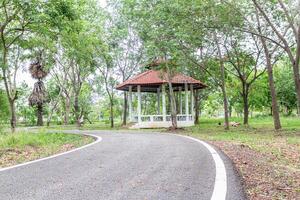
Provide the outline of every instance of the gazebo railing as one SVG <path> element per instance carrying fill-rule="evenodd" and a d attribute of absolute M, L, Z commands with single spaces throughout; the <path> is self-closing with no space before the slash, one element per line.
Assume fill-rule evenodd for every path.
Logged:
<path fill-rule="evenodd" d="M 163 122 L 163 115 L 141 115 L 141 121 L 144 122 Z M 193 117 L 192 115 L 178 114 L 177 117 L 177 121 L 193 121 Z M 171 121 L 171 115 L 166 115 L 166 120 L 167 122 Z M 138 122 L 138 116 L 134 116 L 133 119 L 134 122 Z"/>

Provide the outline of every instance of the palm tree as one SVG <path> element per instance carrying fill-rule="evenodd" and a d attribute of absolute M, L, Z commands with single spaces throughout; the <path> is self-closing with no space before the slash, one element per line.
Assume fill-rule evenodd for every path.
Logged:
<path fill-rule="evenodd" d="M 32 78 L 39 80 L 34 84 L 34 86 L 33 90 L 29 98 L 29 105 L 36 108 L 37 110 L 37 126 L 43 126 L 43 106 L 47 101 L 47 95 L 46 90 L 44 84 L 42 80 L 47 76 L 48 72 L 48 71 L 45 70 L 41 64 L 40 59 L 38 59 L 38 60 L 30 65 L 29 70 L 31 74 Z"/>

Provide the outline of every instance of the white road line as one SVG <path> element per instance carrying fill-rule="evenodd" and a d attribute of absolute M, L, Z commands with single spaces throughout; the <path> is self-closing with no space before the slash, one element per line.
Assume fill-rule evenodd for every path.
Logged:
<path fill-rule="evenodd" d="M 226 199 L 227 187 L 227 178 L 225 165 L 223 161 L 215 149 L 210 145 L 200 140 L 189 136 L 185 136 L 176 134 L 178 136 L 179 136 L 193 140 L 200 143 L 208 149 L 212 156 L 215 163 L 216 172 L 214 188 L 211 200 L 224 200 Z"/>
<path fill-rule="evenodd" d="M 102 141 L 102 138 L 99 136 L 91 134 L 81 134 L 84 135 L 90 136 L 96 138 L 96 140 L 95 141 L 91 143 L 72 150 L 57 154 L 47 157 L 31 161 L 23 163 L 8 167 L 2 168 L 0 168 L 0 172 L 12 169 L 19 167 L 29 165 L 38 162 L 50 159 L 55 158 L 59 156 L 65 155 L 76 151 L 81 150 L 85 148 L 89 147 L 98 143 Z"/>

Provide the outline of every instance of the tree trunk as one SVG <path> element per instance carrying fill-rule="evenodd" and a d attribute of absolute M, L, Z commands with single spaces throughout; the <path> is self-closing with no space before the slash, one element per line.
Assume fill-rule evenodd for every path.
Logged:
<path fill-rule="evenodd" d="M 295 88 L 297 96 L 297 110 L 300 110 L 300 82 L 299 69 L 299 65 L 298 67 L 295 61 L 292 63 L 293 67 L 294 79 L 295 84 Z M 298 111 L 298 115 L 300 118 L 300 115 Z"/>
<path fill-rule="evenodd" d="M 194 122 L 195 124 L 199 124 L 199 105 L 200 107 L 199 102 L 200 104 L 199 99 L 199 91 L 197 90 L 196 89 L 194 98 L 195 108 L 195 118 Z"/>
<path fill-rule="evenodd" d="M 228 102 L 227 95 L 225 86 L 222 84 L 221 88 L 223 96 L 223 102 L 224 110 L 225 126 L 225 130 L 229 130 L 229 117 Z M 224 83 L 225 85 L 225 80 Z"/>
<path fill-rule="evenodd" d="M 10 99 L 9 100 L 10 107 L 11 117 L 10 123 L 11 125 L 11 130 L 14 134 L 16 127 L 16 114 L 15 105 L 15 101 Z"/>
<path fill-rule="evenodd" d="M 11 130 L 13 132 L 15 132 L 16 126 L 16 118 L 15 101 L 16 98 L 14 96 L 12 99 L 11 94 L 6 74 L 6 68 L 5 70 L 6 64 L 6 50 L 4 50 L 3 63 L 2 69 L 3 77 L 6 93 L 10 106 L 10 110 L 11 120 L 10 118 Z"/>
<path fill-rule="evenodd" d="M 218 54 L 220 62 L 221 81 L 221 84 L 219 84 L 221 88 L 223 97 L 224 114 L 225 126 L 225 130 L 229 130 L 229 119 L 228 102 L 226 89 L 225 80 L 225 68 L 222 56 L 222 54 L 218 41 L 216 33 L 214 36 L 215 37 L 215 41 L 217 46 Z"/>
<path fill-rule="evenodd" d="M 171 114 L 172 126 L 172 130 L 176 130 L 177 128 L 177 115 L 176 102 L 174 93 L 171 81 L 170 82 L 171 78 L 170 74 L 169 69 L 166 70 L 168 70 L 167 74 L 168 72 L 168 78 L 169 94 L 170 104 Z"/>
<path fill-rule="evenodd" d="M 124 98 L 123 113 L 123 121 L 122 125 L 125 126 L 126 126 L 127 122 L 127 106 L 128 108 L 127 101 L 127 94 L 128 93 L 124 92 Z"/>
<path fill-rule="evenodd" d="M 248 98 L 248 94 L 244 92 L 242 96 L 243 96 L 243 100 L 244 114 L 243 112 L 244 116 L 244 123 L 242 124 L 246 125 L 249 125 L 249 109 Z"/>
<path fill-rule="evenodd" d="M 77 127 L 81 127 L 81 125 L 80 114 L 79 114 L 80 112 L 78 94 L 75 94 L 74 101 L 74 108 L 76 121 Z"/>
<path fill-rule="evenodd" d="M 270 56 L 269 52 L 265 43 L 262 45 L 264 46 L 264 50 L 266 55 L 267 67 L 268 77 L 269 87 L 271 95 L 272 103 L 272 113 L 274 124 L 274 128 L 277 130 L 281 129 L 281 125 L 279 111 L 277 100 L 276 90 L 275 87 L 273 73 L 272 65 L 271 63 Z"/>
<path fill-rule="evenodd" d="M 69 123 L 70 108 L 70 99 L 71 98 L 67 97 L 65 99 L 65 106 L 64 121 L 64 125 L 68 125 Z"/>
<path fill-rule="evenodd" d="M 114 128 L 114 117 L 113 104 L 113 100 L 111 96 L 110 98 L 110 120 L 111 128 Z"/>
<path fill-rule="evenodd" d="M 279 111 L 277 99 L 277 96 L 275 86 L 273 72 L 273 68 L 271 60 L 271 55 L 268 48 L 266 41 L 267 40 L 263 37 L 260 37 L 261 42 L 264 49 L 264 51 L 266 59 L 266 63 L 268 75 L 268 79 L 269 87 L 271 95 L 272 104 L 271 109 L 271 115 L 273 116 L 274 126 L 274 127 L 276 130 L 281 129 L 281 125 Z M 258 30 L 261 34 L 261 29 L 259 17 L 257 12 L 256 15 L 258 23 Z"/>
<path fill-rule="evenodd" d="M 37 126 L 43 126 L 43 105 L 39 104 L 37 107 Z"/>

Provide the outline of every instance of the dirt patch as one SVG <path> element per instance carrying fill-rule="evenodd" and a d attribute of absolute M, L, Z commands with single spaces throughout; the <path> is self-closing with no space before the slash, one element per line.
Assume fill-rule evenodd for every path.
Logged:
<path fill-rule="evenodd" d="M 64 152 L 72 149 L 76 147 L 72 144 L 64 144 L 58 149 L 52 149 L 40 148 L 29 146 L 27 146 L 23 149 L 18 149 L 14 148 L 4 149 L 0 150 L 0 168 L 11 166 L 21 163 L 37 159 L 48 156 L 54 154 Z"/>
<path fill-rule="evenodd" d="M 219 148 L 230 157 L 242 175 L 246 191 L 250 200 L 263 200 L 284 199 L 291 200 L 300 199 L 300 178 L 299 159 L 299 152 L 290 149 L 282 148 L 282 155 L 275 155 L 271 153 L 263 153 L 251 148 L 247 145 L 221 141 L 213 141 L 211 143 Z M 282 156 L 286 156 L 286 161 L 292 163 L 286 164 L 282 163 L 282 161 L 278 159 L 278 156 Z"/>

